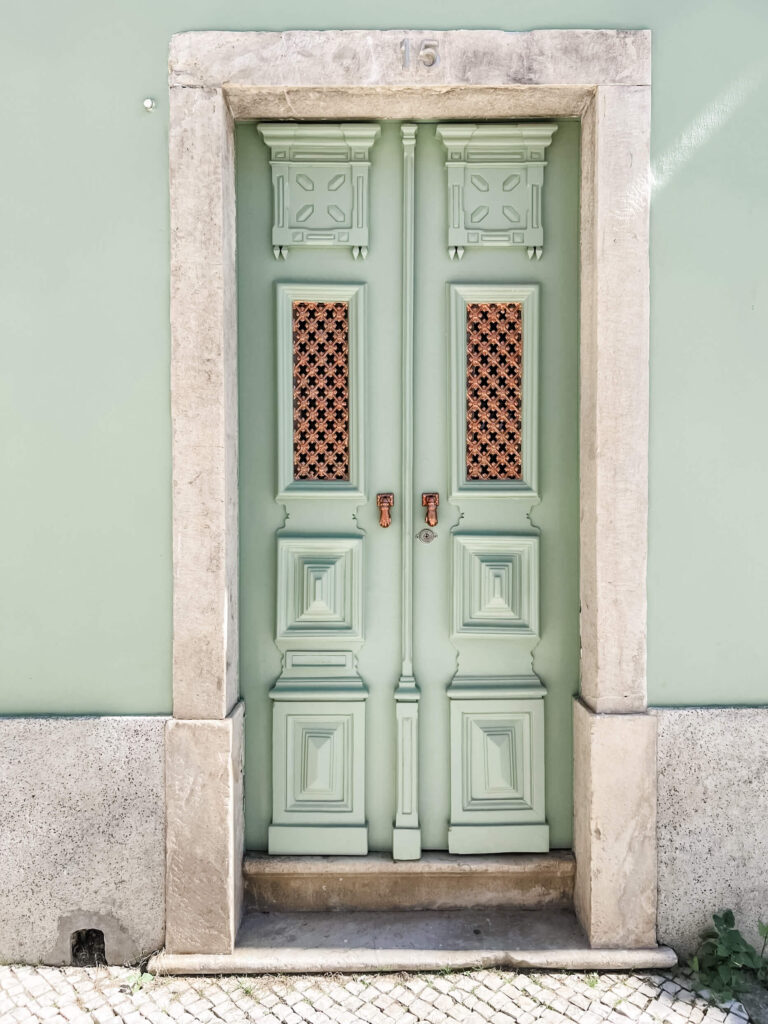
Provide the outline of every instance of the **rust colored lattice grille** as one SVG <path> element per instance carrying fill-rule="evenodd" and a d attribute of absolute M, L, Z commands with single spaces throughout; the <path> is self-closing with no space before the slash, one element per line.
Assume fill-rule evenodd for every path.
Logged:
<path fill-rule="evenodd" d="M 293 371 L 293 475 L 296 480 L 319 481 L 348 481 L 350 472 L 349 401 L 349 355 L 348 302 L 294 301 L 292 307 Z"/>
<path fill-rule="evenodd" d="M 467 402 L 466 471 L 468 480 L 518 480 L 522 478 L 522 404 L 523 340 L 521 303 L 467 303 Z"/>

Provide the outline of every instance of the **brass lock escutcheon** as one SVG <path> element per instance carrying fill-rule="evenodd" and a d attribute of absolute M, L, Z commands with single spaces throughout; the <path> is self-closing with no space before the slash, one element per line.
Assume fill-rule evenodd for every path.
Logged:
<path fill-rule="evenodd" d="M 422 494 L 422 506 L 426 508 L 425 521 L 429 527 L 433 528 L 438 524 L 437 508 L 439 504 L 439 494 L 436 492 L 426 492 Z"/>
<path fill-rule="evenodd" d="M 379 493 L 376 497 L 376 503 L 379 510 L 379 525 L 383 528 L 388 528 L 391 524 L 391 515 L 390 511 L 394 504 L 394 493 Z"/>

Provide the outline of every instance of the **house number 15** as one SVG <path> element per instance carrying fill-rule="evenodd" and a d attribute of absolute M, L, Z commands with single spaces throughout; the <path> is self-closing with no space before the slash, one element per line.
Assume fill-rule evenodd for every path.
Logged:
<path fill-rule="evenodd" d="M 434 68 L 440 63 L 439 46 L 438 41 L 433 39 L 426 39 L 422 41 L 418 47 L 418 51 L 412 57 L 412 47 L 411 40 L 407 38 L 403 38 L 400 45 L 402 56 L 402 65 L 404 69 L 410 69 L 413 60 L 418 60 L 425 68 Z"/>

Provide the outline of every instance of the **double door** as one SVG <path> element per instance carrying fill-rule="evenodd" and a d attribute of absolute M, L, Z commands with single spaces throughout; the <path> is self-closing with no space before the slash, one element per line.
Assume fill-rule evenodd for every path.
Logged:
<path fill-rule="evenodd" d="M 576 488 L 575 304 L 575 213 L 567 165 L 579 140 L 571 125 L 402 124 L 306 125 L 271 123 L 241 132 L 239 160 L 241 335 L 241 461 L 243 686 L 247 709 L 246 792 L 250 844 L 276 854 L 364 854 L 370 849 L 391 850 L 396 859 L 417 859 L 426 848 L 463 853 L 549 850 L 551 806 L 567 816 L 569 698 L 577 682 Z M 247 320 L 253 293 L 262 296 L 258 324 Z M 568 846 L 568 822 L 558 821 L 554 843 Z"/>

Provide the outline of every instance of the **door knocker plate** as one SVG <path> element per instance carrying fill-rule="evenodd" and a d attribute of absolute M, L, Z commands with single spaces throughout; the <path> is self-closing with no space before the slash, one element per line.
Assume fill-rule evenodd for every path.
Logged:
<path fill-rule="evenodd" d="M 428 544 L 437 539 L 437 533 L 432 529 L 425 527 L 416 534 L 416 538 L 423 543 Z"/>

